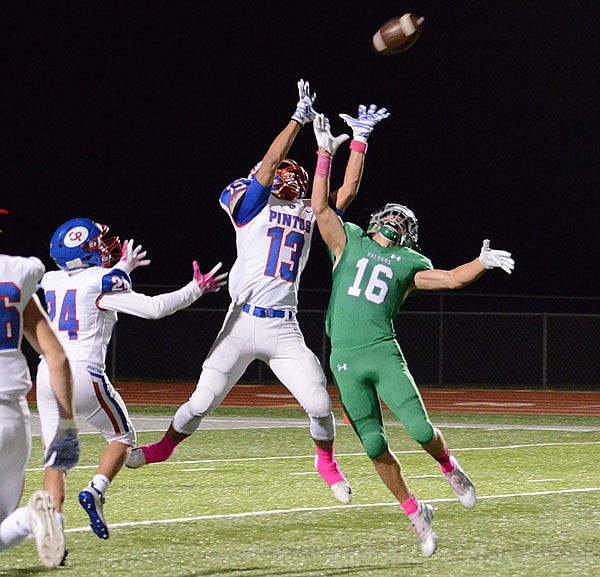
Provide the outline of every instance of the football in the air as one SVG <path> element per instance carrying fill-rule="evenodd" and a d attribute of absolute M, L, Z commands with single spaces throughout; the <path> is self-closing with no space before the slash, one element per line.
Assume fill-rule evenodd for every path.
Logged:
<path fill-rule="evenodd" d="M 375 53 L 381 55 L 394 55 L 403 52 L 412 46 L 420 36 L 422 29 L 424 18 L 415 14 L 407 13 L 401 16 L 393 18 L 384 23 L 377 31 L 373 37 L 372 42 L 372 48 Z"/>

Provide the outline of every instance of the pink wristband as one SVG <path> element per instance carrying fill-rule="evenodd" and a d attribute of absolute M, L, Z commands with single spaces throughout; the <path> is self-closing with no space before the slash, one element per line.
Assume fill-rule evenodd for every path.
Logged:
<path fill-rule="evenodd" d="M 366 154 L 367 148 L 367 143 L 362 141 L 352 140 L 349 147 L 352 150 L 354 150 L 361 153 Z"/>
<path fill-rule="evenodd" d="M 330 178 L 333 157 L 320 154 L 317 150 L 318 158 L 316 168 L 316 176 L 324 178 Z"/>

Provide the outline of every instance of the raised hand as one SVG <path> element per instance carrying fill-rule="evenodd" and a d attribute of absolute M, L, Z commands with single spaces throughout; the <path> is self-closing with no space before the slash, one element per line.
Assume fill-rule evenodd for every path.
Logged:
<path fill-rule="evenodd" d="M 145 266 L 149 265 L 151 261 L 145 258 L 147 254 L 147 251 L 143 251 L 141 245 L 134 246 L 134 242 L 133 238 L 128 240 L 124 241 L 122 249 L 122 256 L 117 266 L 129 274 L 136 268 L 140 266 Z"/>
<path fill-rule="evenodd" d="M 316 98 L 316 93 L 310 93 L 310 89 L 309 82 L 301 79 L 298 82 L 298 87 L 299 99 L 296 105 L 296 109 L 291 118 L 304 126 L 305 124 L 310 122 L 314 119 L 316 112 L 313 107 L 314 102 Z"/>
<path fill-rule="evenodd" d="M 490 242 L 487 238 L 483 243 L 479 259 L 482 265 L 487 269 L 500 268 L 508 274 L 511 274 L 514 267 L 514 261 L 511 257 L 511 253 L 503 250 L 495 250 L 490 248 Z"/>
<path fill-rule="evenodd" d="M 363 142 L 366 142 L 373 129 L 376 124 L 390 115 L 386 108 L 380 108 L 379 110 L 375 104 L 371 104 L 368 110 L 365 105 L 360 104 L 358 110 L 358 117 L 354 118 L 346 114 L 338 114 L 351 128 L 353 132 L 353 139 Z"/>
<path fill-rule="evenodd" d="M 313 127 L 318 146 L 325 149 L 333 157 L 341 144 L 350 138 L 350 136 L 346 134 L 342 134 L 334 138 L 331 133 L 329 120 L 325 116 L 324 114 L 316 114 L 313 123 Z"/>
<path fill-rule="evenodd" d="M 73 419 L 60 419 L 56 434 L 46 453 L 45 464 L 47 466 L 67 472 L 77 464 L 79 460 L 79 444 L 77 428 Z"/>
<path fill-rule="evenodd" d="M 206 274 L 201 273 L 199 265 L 197 261 L 193 261 L 193 280 L 195 280 L 200 288 L 203 294 L 208 293 L 218 292 L 222 286 L 226 285 L 228 272 L 215 276 L 215 274 L 222 266 L 222 262 L 219 262 L 211 271 Z"/>

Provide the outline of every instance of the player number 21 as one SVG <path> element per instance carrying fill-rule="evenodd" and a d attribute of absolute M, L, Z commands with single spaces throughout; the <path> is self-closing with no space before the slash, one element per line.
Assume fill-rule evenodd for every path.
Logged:
<path fill-rule="evenodd" d="M 388 291 L 388 285 L 381 275 L 391 280 L 393 277 L 393 272 L 391 268 L 382 264 L 376 264 L 370 276 L 366 287 L 364 293 L 366 299 L 376 304 L 380 304 L 384 301 Z M 357 272 L 353 283 L 348 289 L 348 294 L 355 297 L 360 297 L 362 292 L 360 286 L 363 280 L 369 259 L 365 258 L 361 258 L 356 264 Z"/>

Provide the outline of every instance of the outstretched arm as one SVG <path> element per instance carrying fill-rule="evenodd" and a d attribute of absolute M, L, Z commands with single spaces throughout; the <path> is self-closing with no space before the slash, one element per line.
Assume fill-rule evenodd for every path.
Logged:
<path fill-rule="evenodd" d="M 320 233 L 326 243 L 332 251 L 335 257 L 334 267 L 342 253 L 346 243 L 346 234 L 341 219 L 329 204 L 330 175 L 333 156 L 342 142 L 348 139 L 348 135 L 343 134 L 335 138 L 331 135 L 328 119 L 322 114 L 317 114 L 313 125 L 318 147 L 317 155 L 318 157 L 311 197 L 311 205 L 316 218 Z"/>
<path fill-rule="evenodd" d="M 226 284 L 228 273 L 217 274 L 223 263 L 219 263 L 209 272 L 202 275 L 197 261 L 193 261 L 193 280 L 178 290 L 153 296 L 131 291 L 117 291 L 103 293 L 99 301 L 99 308 L 128 314 L 146 319 L 156 320 L 172 314 L 191 305 L 204 294 L 217 292 Z"/>
<path fill-rule="evenodd" d="M 362 177 L 365 158 L 365 152 L 360 152 L 352 147 L 344 175 L 343 185 L 331 192 L 330 195 L 335 206 L 340 211 L 345 211 L 348 207 L 356 198 Z"/>
<path fill-rule="evenodd" d="M 478 279 L 487 269 L 500 268 L 510 275 L 514 267 L 514 261 L 511 257 L 511 253 L 503 250 L 495 250 L 490 248 L 490 241 L 485 239 L 479 257 L 469 262 L 447 271 L 438 269 L 420 271 L 415 274 L 414 281 L 414 288 L 421 290 L 435 290 L 460 289 Z"/>
<path fill-rule="evenodd" d="M 375 104 L 371 104 L 369 108 L 361 104 L 358 109 L 358 116 L 354 118 L 346 114 L 338 115 L 351 127 L 353 134 L 353 138 L 350 144 L 350 155 L 346 169 L 342 186 L 331 192 L 331 196 L 337 209 L 343 211 L 347 208 L 356 197 L 361 181 L 367 147 L 367 141 L 375 125 L 383 119 L 389 117 L 389 113 L 386 108 L 378 109 Z"/>
<path fill-rule="evenodd" d="M 279 133 L 270 146 L 262 160 L 261 164 L 256 175 L 257 180 L 265 187 L 271 187 L 277 169 L 282 160 L 286 157 L 293 142 L 302 127 L 313 120 L 315 113 L 313 106 L 314 101 L 316 97 L 315 93 L 310 94 L 310 87 L 308 82 L 301 79 L 298 82 L 299 99 L 296 105 L 296 109 L 290 121 L 284 129 Z"/>

